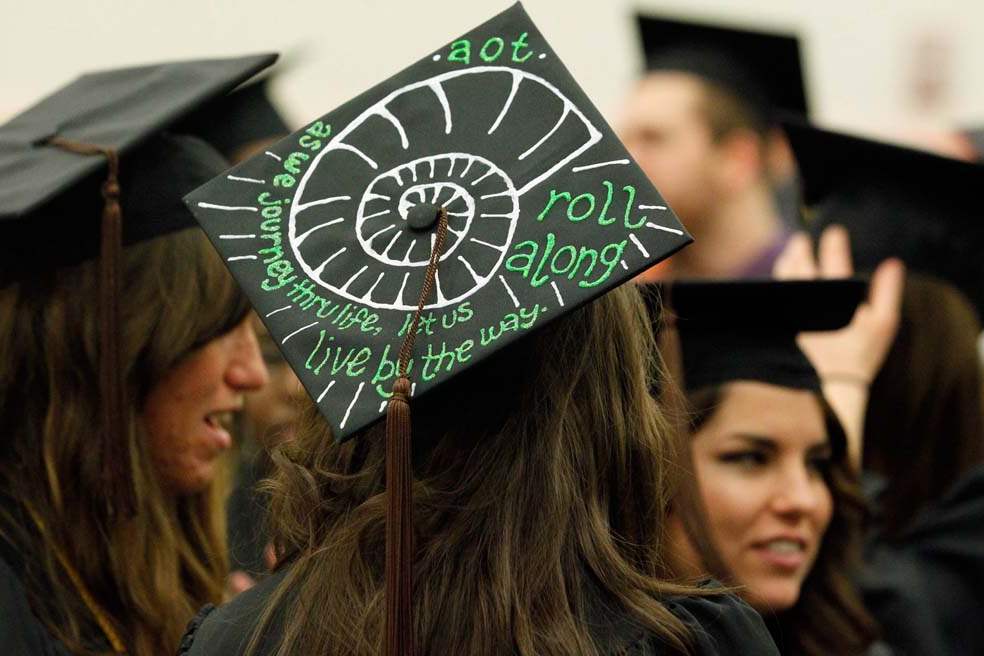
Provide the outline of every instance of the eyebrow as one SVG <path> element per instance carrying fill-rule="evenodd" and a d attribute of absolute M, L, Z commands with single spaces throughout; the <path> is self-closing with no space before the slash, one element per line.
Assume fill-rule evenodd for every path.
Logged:
<path fill-rule="evenodd" d="M 775 451 L 778 447 L 775 439 L 751 433 L 742 433 L 731 433 L 730 437 L 737 438 L 751 443 L 758 448 Z M 806 451 L 809 455 L 815 455 L 819 453 L 827 454 L 832 453 L 832 447 L 828 439 L 824 440 L 809 447 Z"/>
<path fill-rule="evenodd" d="M 777 448 L 776 441 L 772 438 L 771 438 L 749 433 L 733 433 L 729 436 L 738 438 L 751 443 L 756 447 L 765 449 L 774 450 Z"/>
<path fill-rule="evenodd" d="M 807 453 L 813 455 L 820 453 L 826 455 L 832 455 L 833 449 L 828 439 L 823 442 L 816 444 L 808 449 Z"/>

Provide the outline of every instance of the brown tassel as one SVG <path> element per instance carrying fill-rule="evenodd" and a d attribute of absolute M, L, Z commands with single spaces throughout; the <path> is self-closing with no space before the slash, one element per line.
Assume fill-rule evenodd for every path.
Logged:
<path fill-rule="evenodd" d="M 99 387 L 101 402 L 101 427 L 103 433 L 97 456 L 101 464 L 103 482 L 108 493 L 102 496 L 107 518 L 130 517 L 136 512 L 136 501 L 129 459 L 130 450 L 126 406 L 126 392 L 123 380 L 121 349 L 120 290 L 120 272 L 122 261 L 122 211 L 120 202 L 119 159 L 115 149 L 71 141 L 56 136 L 49 143 L 64 150 L 83 155 L 100 155 L 106 158 L 108 167 L 107 176 L 102 186 L 104 204 L 101 222 L 99 312 L 100 326 L 99 363 Z"/>
<path fill-rule="evenodd" d="M 387 408 L 386 427 L 386 473 L 387 495 L 386 552 L 386 644 L 385 653 L 392 656 L 408 656 L 414 653 L 412 606 L 412 580 L 413 558 L 411 426 L 409 403 L 411 385 L 409 379 L 404 376 L 396 380 Z"/>
<path fill-rule="evenodd" d="M 413 563 L 413 478 L 411 449 L 412 428 L 410 410 L 411 383 L 407 375 L 420 316 L 432 289 L 439 261 L 447 234 L 447 210 L 442 207 L 439 214 L 438 230 L 415 312 L 400 350 L 397 375 L 387 407 L 386 426 L 386 476 L 387 498 L 386 553 L 386 616 L 384 653 L 388 656 L 413 656 L 415 652 L 412 585 Z"/>

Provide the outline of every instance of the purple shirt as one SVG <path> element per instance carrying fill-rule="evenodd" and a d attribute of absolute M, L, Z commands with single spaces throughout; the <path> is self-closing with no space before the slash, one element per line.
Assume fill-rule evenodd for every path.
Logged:
<path fill-rule="evenodd" d="M 762 251 L 746 265 L 735 272 L 736 278 L 771 278 L 773 265 L 778 257 L 784 249 L 792 234 L 784 230 L 774 242 L 774 243 Z"/>

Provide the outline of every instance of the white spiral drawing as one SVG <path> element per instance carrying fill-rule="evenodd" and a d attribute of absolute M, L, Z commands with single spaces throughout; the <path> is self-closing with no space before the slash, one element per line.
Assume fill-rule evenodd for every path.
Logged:
<path fill-rule="evenodd" d="M 519 198 L 600 140 L 601 134 L 555 86 L 537 76 L 512 68 L 488 66 L 451 71 L 395 90 L 354 118 L 314 156 L 297 187 L 289 215 L 288 241 L 299 264 L 309 277 L 336 295 L 377 309 L 414 310 L 434 239 L 434 230 L 414 230 L 407 221 L 415 205 L 442 206 L 448 211 L 448 234 L 435 284 L 435 299 L 425 307 L 436 309 L 463 301 L 494 278 L 512 243 L 519 217 Z"/>

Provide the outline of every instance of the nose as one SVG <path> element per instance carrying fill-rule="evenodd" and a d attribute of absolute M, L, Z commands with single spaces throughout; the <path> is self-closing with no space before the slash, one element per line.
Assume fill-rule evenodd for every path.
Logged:
<path fill-rule="evenodd" d="M 817 511 L 823 505 L 823 495 L 827 493 L 825 484 L 821 477 L 815 474 L 802 465 L 788 465 L 776 479 L 776 486 L 771 505 L 776 513 L 784 516 L 795 517 L 811 514 Z"/>
<path fill-rule="evenodd" d="M 266 385 L 269 381 L 269 373 L 263 359 L 258 339 L 250 322 L 246 320 L 233 331 L 234 340 L 232 355 L 226 373 L 226 382 L 233 388 L 239 391 L 253 391 Z"/>

